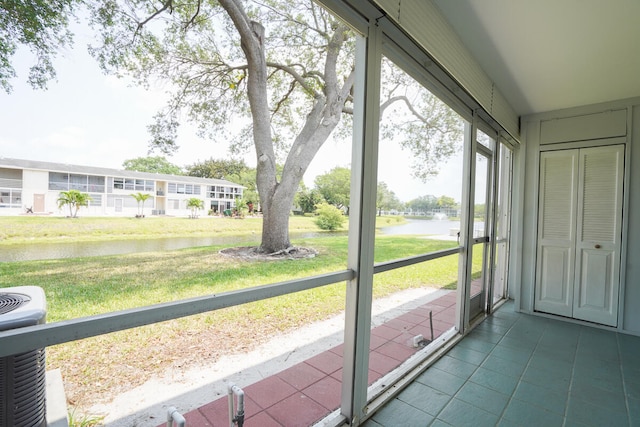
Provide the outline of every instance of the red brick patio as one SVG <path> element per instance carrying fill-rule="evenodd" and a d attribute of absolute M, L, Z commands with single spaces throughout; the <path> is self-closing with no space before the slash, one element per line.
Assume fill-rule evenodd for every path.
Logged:
<path fill-rule="evenodd" d="M 311 425 L 325 417 L 340 406 L 340 398 L 342 374 L 342 345 L 338 345 L 311 358 L 271 376 L 243 388 L 245 395 L 245 427 L 256 427 L 284 426 L 289 427 Z M 370 341 L 369 384 L 389 373 L 417 351 L 413 346 L 413 338 L 420 334 L 427 339 L 431 337 L 429 313 L 432 312 L 434 339 L 454 325 L 456 293 L 452 291 L 440 297 L 373 328 Z M 188 426 L 229 426 L 228 401 L 225 396 L 192 411 L 184 414 Z"/>

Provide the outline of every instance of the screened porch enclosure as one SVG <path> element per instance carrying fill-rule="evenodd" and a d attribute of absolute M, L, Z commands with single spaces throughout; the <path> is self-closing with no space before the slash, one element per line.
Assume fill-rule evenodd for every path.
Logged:
<path fill-rule="evenodd" d="M 355 33 L 353 107 L 348 249 L 343 269 L 254 287 L 25 328 L 0 333 L 0 357 L 67 342 L 270 299 L 286 299 L 288 295 L 344 284 L 344 323 L 340 345 L 304 362 L 303 369 L 321 371 L 317 380 L 331 386 L 330 400 L 314 394 L 310 384 L 292 385 L 289 368 L 268 378 L 275 393 L 296 389 L 282 398 L 284 412 L 295 406 L 296 391 L 304 394 L 317 404 L 306 424 L 393 426 L 400 412 L 410 426 L 438 421 L 463 426 L 472 419 L 487 425 L 519 423 L 542 414 L 549 423 L 620 421 L 620 425 L 639 423 L 640 365 L 633 359 L 640 334 L 640 274 L 636 267 L 640 252 L 640 167 L 640 148 L 640 89 L 630 89 L 626 97 L 602 97 L 588 104 L 573 104 L 546 110 L 530 110 L 515 93 L 500 90 L 513 82 L 498 79 L 482 67 L 476 57 L 482 54 L 456 19 L 457 8 L 440 1 L 402 2 L 398 0 L 321 0 L 321 4 L 351 27 Z M 385 240 L 376 230 L 380 174 L 386 168 L 411 169 L 427 148 L 419 148 L 397 162 L 390 162 L 384 151 L 398 142 L 391 133 L 411 124 L 402 121 L 411 112 L 385 109 L 385 89 L 404 88 L 403 95 L 441 110 L 451 132 L 449 156 L 459 183 L 459 223 L 453 239 L 431 239 L 428 250 L 381 261 Z M 442 280 L 428 284 L 442 304 L 431 301 L 387 325 L 375 322 L 373 311 L 377 291 L 388 281 L 402 281 L 407 269 L 442 270 Z M 602 392 L 608 401 L 625 404 L 604 409 L 589 396 Z M 267 416 L 287 425 L 256 400 L 252 416 Z M 595 384 L 583 371 L 600 368 Z M 492 5 L 493 16 L 507 20 L 499 7 Z M 182 412 L 203 413 L 201 409 L 186 406 Z M 250 393 L 260 386 L 242 383 Z M 595 415 L 590 419 L 581 415 L 588 409 Z M 476 6 L 464 1 L 470 15 Z M 544 393 L 555 393 L 556 399 L 544 399 Z M 333 363 L 330 369 L 318 359 Z M 393 358 L 383 370 L 380 364 Z M 412 346 L 419 335 L 423 342 Z"/>

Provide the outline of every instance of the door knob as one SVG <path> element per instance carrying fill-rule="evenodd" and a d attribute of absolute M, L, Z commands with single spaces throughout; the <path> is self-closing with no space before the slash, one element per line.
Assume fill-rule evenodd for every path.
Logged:
<path fill-rule="evenodd" d="M 600 249 L 601 247 L 601 245 L 600 244 L 596 244 L 595 247 L 596 249 Z"/>

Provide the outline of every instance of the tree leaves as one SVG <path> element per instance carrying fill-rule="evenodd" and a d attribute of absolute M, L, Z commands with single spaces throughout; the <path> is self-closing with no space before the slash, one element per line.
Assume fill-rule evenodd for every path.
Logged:
<path fill-rule="evenodd" d="M 73 189 L 66 191 L 61 191 L 57 200 L 59 209 L 65 206 L 69 207 L 70 218 L 71 217 L 76 219 L 79 208 L 83 206 L 87 206 L 92 199 L 88 193 L 84 193 L 77 190 Z"/>
<path fill-rule="evenodd" d="M 28 48 L 35 56 L 36 63 L 30 68 L 27 80 L 33 88 L 46 89 L 48 81 L 56 78 L 56 72 L 52 62 L 58 50 L 72 44 L 72 35 L 68 28 L 69 20 L 74 17 L 75 9 L 81 4 L 83 0 L 59 0 L 55 1 L 41 0 L 3 0 L 0 4 L 0 85 L 8 94 L 13 90 L 10 81 L 17 76 L 16 72 L 11 63 L 11 59 L 20 45 Z"/>
<path fill-rule="evenodd" d="M 397 139 L 401 146 L 411 152 L 412 164 L 413 176 L 424 181 L 438 174 L 440 165 L 461 150 L 464 122 L 451 108 L 390 61 L 385 59 L 382 64 L 383 75 L 381 90 L 381 139 Z"/>
<path fill-rule="evenodd" d="M 125 170 L 130 170 L 142 172 L 157 173 L 176 175 L 184 175 L 180 167 L 169 162 L 165 157 L 159 156 L 152 156 L 150 157 L 141 157 L 125 160 L 122 165 Z"/>
<path fill-rule="evenodd" d="M 132 75 L 139 84 L 146 85 L 163 80 L 172 94 L 171 106 L 174 116 L 191 121 L 198 127 L 200 136 L 215 139 L 223 138 L 234 143 L 232 150 L 244 151 L 249 147 L 243 134 L 230 131 L 229 127 L 240 129 L 233 123 L 243 123 L 252 116 L 246 91 L 248 64 L 240 45 L 238 34 L 229 17 L 216 2 L 168 0 L 157 2 L 141 0 L 111 0 L 93 7 L 92 22 L 101 32 L 101 44 L 90 49 L 106 72 Z M 303 126 L 311 104 L 326 91 L 325 59 L 335 30 L 349 34 L 344 25 L 340 26 L 330 14 L 312 2 L 281 1 L 245 2 L 246 14 L 265 27 L 265 49 L 268 66 L 269 100 L 274 144 L 282 162 L 297 134 Z M 175 142 L 174 127 L 165 113 L 156 117 L 156 123 L 149 128 L 153 131 L 152 143 L 165 152 L 173 151 Z M 346 36 L 348 43 L 340 46 L 338 68 L 342 82 L 353 67 L 351 53 L 353 49 L 353 37 Z"/>
<path fill-rule="evenodd" d="M 322 175 L 317 176 L 314 182 L 315 183 L 315 187 L 326 201 L 330 204 L 335 206 L 338 208 L 349 207 L 350 201 L 350 186 L 351 172 L 349 168 L 343 167 L 335 167 L 330 171 Z"/>

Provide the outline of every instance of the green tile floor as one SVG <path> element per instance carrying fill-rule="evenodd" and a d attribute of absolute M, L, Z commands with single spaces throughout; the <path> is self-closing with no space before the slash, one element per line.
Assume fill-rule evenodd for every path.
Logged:
<path fill-rule="evenodd" d="M 546 426 L 640 426 L 640 337 L 632 336 L 545 318 L 513 312 L 513 302 L 509 302 L 478 326 L 473 331 L 365 423 L 365 427 L 430 426 Z"/>

